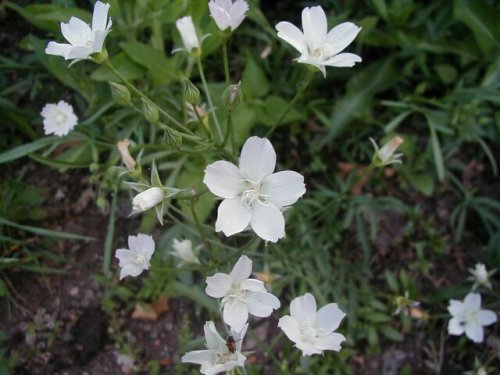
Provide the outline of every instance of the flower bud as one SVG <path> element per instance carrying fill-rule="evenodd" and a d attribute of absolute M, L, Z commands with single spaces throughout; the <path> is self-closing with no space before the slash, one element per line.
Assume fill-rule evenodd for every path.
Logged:
<path fill-rule="evenodd" d="M 198 88 L 187 78 L 185 78 L 184 81 L 184 96 L 187 102 L 190 103 L 197 103 L 200 97 L 200 92 Z"/>
<path fill-rule="evenodd" d="M 131 103 L 131 94 L 127 87 L 124 86 L 120 84 L 113 82 L 109 82 L 111 93 L 113 98 L 118 104 L 125 105 L 130 105 Z"/>
<path fill-rule="evenodd" d="M 376 167 L 382 167 L 394 163 L 401 163 L 400 157 L 401 159 L 402 154 L 394 154 L 397 148 L 404 142 L 402 138 L 398 136 L 394 137 L 380 149 L 378 147 L 375 141 L 371 137 L 370 139 L 375 149 L 375 153 L 373 156 L 372 161 Z"/>
<path fill-rule="evenodd" d="M 128 139 L 123 139 L 125 140 L 120 141 L 117 143 L 117 147 L 122 157 L 122 162 L 124 163 L 128 170 L 133 171 L 134 171 L 136 165 L 136 161 L 134 159 L 130 154 L 128 148 L 130 143 Z"/>
<path fill-rule="evenodd" d="M 143 98 L 142 97 L 143 109 L 143 114 L 146 119 L 147 120 L 152 123 L 157 123 L 159 120 L 159 112 L 158 108 L 154 103 L 147 99 Z"/>
<path fill-rule="evenodd" d="M 234 109 L 242 102 L 243 98 L 243 93 L 241 89 L 241 81 L 237 83 L 239 84 L 231 85 L 225 88 L 222 94 L 222 100 L 225 105 L 229 110 L 233 110 Z"/>
<path fill-rule="evenodd" d="M 176 26 L 180 34 L 185 48 L 188 52 L 192 53 L 196 53 L 195 48 L 199 51 L 200 45 L 193 22 L 191 16 L 187 16 L 181 18 L 176 21 Z"/>
<path fill-rule="evenodd" d="M 132 203 L 132 208 L 133 212 L 142 212 L 154 207 L 158 204 L 161 203 L 164 198 L 164 190 L 159 187 L 152 187 L 135 196 Z"/>
<path fill-rule="evenodd" d="M 179 133 L 175 132 L 177 131 L 172 130 L 165 126 L 163 126 L 164 132 L 164 142 L 169 148 L 174 149 L 178 149 L 182 143 L 182 138 Z"/>

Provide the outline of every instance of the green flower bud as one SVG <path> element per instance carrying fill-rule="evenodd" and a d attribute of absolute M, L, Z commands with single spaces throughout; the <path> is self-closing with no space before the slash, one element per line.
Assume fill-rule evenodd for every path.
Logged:
<path fill-rule="evenodd" d="M 198 88 L 187 78 L 185 78 L 183 84 L 184 82 L 184 95 L 187 102 L 192 103 L 197 103 L 200 97 L 200 92 Z"/>
<path fill-rule="evenodd" d="M 242 102 L 243 98 L 243 93 L 241 87 L 241 81 L 237 83 L 239 84 L 231 85 L 225 88 L 222 94 L 222 100 L 225 105 L 229 110 L 233 110 L 234 109 Z"/>
<path fill-rule="evenodd" d="M 131 103 L 131 94 L 127 87 L 118 83 L 113 82 L 109 82 L 111 93 L 113 98 L 118 104 L 125 105 L 130 105 Z"/>
<path fill-rule="evenodd" d="M 140 99 L 142 99 L 143 107 L 143 114 L 146 119 L 147 120 L 152 123 L 157 123 L 159 120 L 159 110 L 157 106 L 154 103 L 147 99 L 143 98 Z"/>
<path fill-rule="evenodd" d="M 163 127 L 164 131 L 164 143 L 170 148 L 174 149 L 178 149 L 182 143 L 182 138 L 179 133 L 174 130 L 170 129 L 166 126 Z"/>

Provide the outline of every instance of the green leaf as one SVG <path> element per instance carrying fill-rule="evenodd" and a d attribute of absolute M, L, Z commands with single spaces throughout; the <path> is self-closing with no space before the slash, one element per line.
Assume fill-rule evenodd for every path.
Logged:
<path fill-rule="evenodd" d="M 394 341 L 398 341 L 399 342 L 403 340 L 403 335 L 398 331 L 392 327 L 388 326 L 382 326 L 381 329 L 381 331 L 385 336 Z"/>
<path fill-rule="evenodd" d="M 9 150 L 1 154 L 0 155 L 0 164 L 14 160 L 20 158 L 54 143 L 64 140 L 65 139 L 57 136 L 52 136 L 48 137 L 42 138 L 33 142 L 16 147 Z"/>
<path fill-rule="evenodd" d="M 394 293 L 398 293 L 399 291 L 399 287 L 398 282 L 395 276 L 391 271 L 387 270 L 385 270 L 384 275 L 387 283 L 389 287 Z"/>
<path fill-rule="evenodd" d="M 394 131 L 412 112 L 413 114 L 413 110 L 409 110 L 399 114 L 399 115 L 394 118 L 388 123 L 386 125 L 384 128 L 384 132 L 386 133 L 390 133 Z"/>
<path fill-rule="evenodd" d="M 490 55 L 499 49 L 500 29 L 498 25 L 500 17 L 500 12 L 499 12 L 485 0 L 455 0 L 454 5 L 454 17 L 466 24 L 472 31 L 480 48 L 486 55 Z"/>
<path fill-rule="evenodd" d="M 383 323 L 391 320 L 391 318 L 387 315 L 382 313 L 376 312 L 368 312 L 365 317 L 368 321 L 376 323 Z"/>
<path fill-rule="evenodd" d="M 15 223 L 0 216 L 0 225 L 4 225 L 9 226 L 32 233 L 42 236 L 53 237 L 55 238 L 77 240 L 91 241 L 95 241 L 95 238 L 84 236 L 77 234 L 64 232 L 54 231 L 42 228 L 25 225 Z"/>
<path fill-rule="evenodd" d="M 167 58 L 163 52 L 155 49 L 148 45 L 134 41 L 132 42 L 126 42 L 120 43 L 120 45 L 128 56 L 131 59 L 138 64 L 148 69 L 148 74 L 151 78 L 154 84 L 160 85 L 161 84 L 167 84 L 173 80 L 177 80 L 180 79 L 180 74 L 172 59 Z"/>
<path fill-rule="evenodd" d="M 439 181 L 444 181 L 445 171 L 442 153 L 440 143 L 436 133 L 435 125 L 432 117 L 430 117 L 428 112 L 424 112 L 425 116 L 426 116 L 428 125 L 430 129 L 431 143 L 434 158 L 434 162 L 436 169 Z"/>
<path fill-rule="evenodd" d="M 354 119 L 357 115 L 363 111 L 375 94 L 383 91 L 392 86 L 398 79 L 399 74 L 397 69 L 391 59 L 387 59 L 373 63 L 356 75 L 349 81 L 346 95 L 336 100 L 329 122 L 325 124 L 328 128 L 328 132 L 321 144 L 322 146 L 339 136 Z"/>
<path fill-rule="evenodd" d="M 250 53 L 247 53 L 247 60 L 243 74 L 242 79 L 242 89 L 245 97 L 252 98 L 259 98 L 264 97 L 268 93 L 270 88 L 268 80 L 263 71 L 260 67 L 255 61 L 253 57 Z"/>
<path fill-rule="evenodd" d="M 433 192 L 435 187 L 433 178 L 426 174 L 410 174 L 406 176 L 411 185 L 427 196 L 431 196 Z"/>
<path fill-rule="evenodd" d="M 139 78 L 143 76 L 146 70 L 140 65 L 136 63 L 131 59 L 122 51 L 115 56 L 110 59 L 113 66 L 128 80 L 133 80 Z M 106 65 L 102 65 L 93 72 L 90 76 L 90 78 L 96 81 L 104 81 L 108 82 L 111 81 L 118 82 L 122 82 Z"/>

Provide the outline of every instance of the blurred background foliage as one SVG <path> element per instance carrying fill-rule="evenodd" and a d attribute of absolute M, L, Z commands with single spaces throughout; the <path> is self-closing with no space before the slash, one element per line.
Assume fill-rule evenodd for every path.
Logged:
<path fill-rule="evenodd" d="M 304 95 L 272 137 L 281 169 L 294 169 L 305 175 L 308 193 L 290 212 L 287 219 L 287 238 L 276 246 L 244 237 L 219 240 L 212 231 L 214 199 L 205 193 L 195 205 L 218 259 L 203 253 L 207 273 L 216 269 L 227 270 L 241 253 L 240 245 L 261 269 L 265 264 L 272 273 L 283 275 L 271 285 L 283 302 L 311 290 L 321 304 L 336 300 L 349 316 L 341 328 L 349 340 L 341 354 L 303 360 L 297 373 L 340 374 L 355 372 L 358 355 L 381 353 L 390 345 L 417 349 L 425 360 L 417 368 L 407 367 L 401 373 L 435 372 L 458 373 L 473 369 L 475 357 L 492 364 L 489 349 L 458 340 L 444 352 L 442 340 L 447 318 L 393 316 L 395 298 L 408 292 L 411 299 L 422 301 L 423 312 L 444 314 L 448 298 L 462 299 L 468 288 L 464 274 L 454 267 L 461 256 L 469 267 L 481 260 L 490 270 L 500 267 L 500 195 L 498 169 L 500 154 L 500 52 L 499 3 L 493 0 L 418 1 L 414 0 L 326 0 L 318 2 L 327 11 L 329 27 L 348 20 L 364 28 L 349 50 L 360 55 L 364 61 L 350 69 L 328 69 L 326 80 L 318 73 Z M 118 81 L 107 67 L 82 61 L 68 69 L 64 59 L 43 54 L 48 40 L 60 40 L 59 23 L 75 15 L 89 22 L 91 2 L 60 0 L 51 2 L 5 1 L 0 7 L 3 24 L 13 28 L 12 34 L 3 35 L 0 63 L 0 159 L 2 180 L 0 194 L 0 270 L 39 263 L 41 256 L 12 248 L 17 240 L 25 244 L 31 229 L 41 230 L 46 213 L 42 207 L 42 192 L 24 182 L 23 165 L 30 160 L 64 171 L 75 168 L 87 169 L 99 197 L 98 206 L 112 210 L 111 193 L 117 189 L 120 157 L 114 145 L 123 138 L 134 140 L 133 156 L 143 150 L 141 164 L 146 172 L 154 159 L 168 186 L 203 188 L 201 181 L 204 166 L 215 159 L 209 155 L 188 155 L 164 142 L 163 132 L 147 124 L 140 112 L 114 103 L 107 81 Z M 181 43 L 175 28 L 175 19 L 191 13 L 200 34 L 210 34 L 203 44 L 204 65 L 218 114 L 223 122 L 226 115 L 219 97 L 224 87 L 220 37 L 203 1 L 167 0 L 109 0 L 113 29 L 105 43 L 114 66 L 169 112 L 184 120 L 189 116 L 182 102 L 182 77 L 187 74 L 198 85 L 197 71 L 187 64 L 185 55 L 170 52 Z M 232 115 L 238 150 L 249 134 L 264 136 L 286 107 L 306 73 L 306 67 L 293 61 L 297 53 L 275 36 L 274 24 L 285 19 L 299 26 L 301 8 L 316 4 L 309 1 L 278 2 L 252 1 L 247 19 L 229 40 L 231 82 L 241 81 L 245 99 Z M 142 285 L 111 286 L 103 304 L 112 310 L 129 299 L 151 299 L 163 294 L 187 295 L 209 311 L 214 309 L 196 275 L 188 271 L 172 274 L 152 272 Z M 45 103 L 62 99 L 72 102 L 80 120 L 78 128 L 65 138 L 43 136 L 39 112 Z M 362 177 L 363 166 L 369 165 L 373 151 L 368 136 L 382 142 L 397 134 L 403 137 L 404 164 L 373 173 L 368 181 Z M 163 267 L 173 267 L 172 259 L 166 256 L 172 239 L 181 235 L 198 241 L 187 225 L 175 222 L 179 210 L 190 216 L 189 204 L 169 204 L 168 219 L 154 262 Z M 281 373 L 289 373 L 300 358 L 290 345 L 278 349 L 276 340 L 268 344 L 267 350 L 274 353 Z M 154 215 L 145 215 L 140 231 L 152 231 Z M 439 272 L 449 276 L 449 281 L 437 282 Z M 188 123 L 192 130 L 201 134 L 198 123 Z M 108 254 L 113 247 L 112 239 L 107 245 Z M 491 305 L 499 310 L 498 298 Z"/>

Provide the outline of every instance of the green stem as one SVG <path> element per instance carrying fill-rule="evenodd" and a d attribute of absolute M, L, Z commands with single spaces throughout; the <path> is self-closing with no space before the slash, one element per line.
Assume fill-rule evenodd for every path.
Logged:
<path fill-rule="evenodd" d="M 194 197 L 191 201 L 191 212 L 195 222 L 201 239 L 204 245 L 206 250 L 210 251 L 211 249 L 209 244 L 206 240 L 203 230 L 203 229 L 196 213 L 195 208 L 195 201 Z"/>
<path fill-rule="evenodd" d="M 314 74 L 314 70 L 309 68 L 306 75 L 300 85 L 298 90 L 293 98 L 289 103 L 285 110 L 276 122 L 266 134 L 267 139 L 271 135 L 282 122 L 294 106 L 297 101 L 302 95 L 312 80 Z"/>
<path fill-rule="evenodd" d="M 138 89 L 119 72 L 112 64 L 110 60 L 106 60 L 106 66 L 123 82 L 126 86 L 140 97 L 150 101 L 154 103 L 148 96 Z M 185 127 L 181 123 L 168 113 L 159 106 L 157 107 L 161 114 L 174 124 L 181 131 L 181 135 L 184 136 L 183 132 L 187 131 L 193 135 L 196 134 Z"/>
<path fill-rule="evenodd" d="M 220 140 L 222 140 L 223 136 L 221 128 L 219 121 L 215 112 L 215 108 L 213 104 L 212 100 L 205 77 L 202 66 L 201 59 L 198 59 L 197 62 L 198 67 L 203 86 L 207 99 L 210 109 L 211 114 L 216 128 L 216 130 Z"/>
<path fill-rule="evenodd" d="M 114 235 L 115 227 L 115 216 L 117 205 L 118 186 L 116 184 L 112 192 L 112 198 L 107 230 L 105 241 L 104 251 L 103 268 L 103 272 L 105 276 L 109 277 L 110 275 L 111 251 L 112 253 Z"/>
<path fill-rule="evenodd" d="M 225 39 L 222 46 L 223 50 L 223 61 L 224 65 L 225 81 L 228 86 L 230 83 L 230 77 L 228 59 L 228 54 L 227 43 L 228 39 Z"/>

